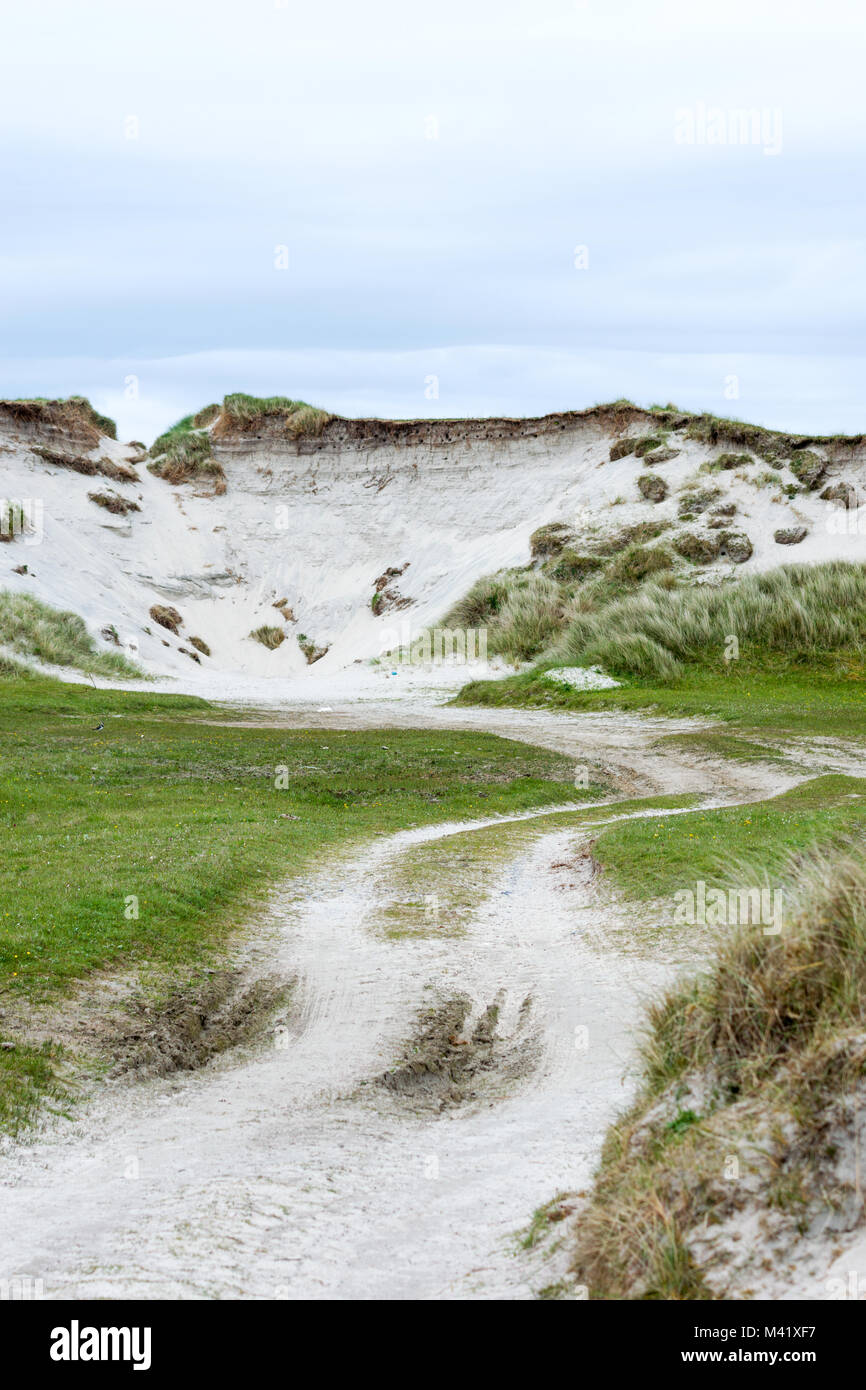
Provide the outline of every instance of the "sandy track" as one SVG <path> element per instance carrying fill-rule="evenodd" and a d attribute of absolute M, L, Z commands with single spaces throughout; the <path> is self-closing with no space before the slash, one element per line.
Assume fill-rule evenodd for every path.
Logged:
<path fill-rule="evenodd" d="M 249 727 L 362 729 L 369 728 L 445 729 L 485 732 L 550 749 L 607 774 L 624 796 L 658 793 L 728 795 L 734 798 L 774 794 L 810 774 L 806 767 L 786 773 L 776 768 L 695 758 L 673 748 L 653 746 L 660 737 L 715 727 L 714 721 L 611 711 L 573 713 L 533 709 L 462 707 L 434 703 L 413 691 L 404 701 L 334 701 L 326 707 L 311 703 L 291 703 L 232 721 Z M 821 766 L 826 759 L 826 750 L 822 750 Z"/>
<path fill-rule="evenodd" d="M 43 1279 L 47 1297 L 345 1297 L 530 1296 L 529 1269 L 516 1255 L 512 1234 L 553 1192 L 587 1182 L 603 1125 L 627 1095 L 621 1084 L 639 992 L 659 981 L 662 967 L 649 966 L 638 984 L 587 945 L 574 902 L 556 893 L 550 866 L 574 839 L 573 830 L 546 835 L 508 866 L 464 938 L 387 941 L 366 930 L 365 919 L 395 856 L 413 843 L 454 833 L 454 826 L 397 835 L 316 878 L 304 903 L 274 904 L 283 923 L 279 965 L 302 981 L 287 1040 L 238 1065 L 230 1061 L 184 1078 L 104 1093 L 68 1134 L 50 1136 L 18 1156 L 0 1196 L 4 1243 L 1 1278 L 27 1274 Z M 531 994 L 535 1065 L 525 1079 L 499 1090 L 495 1068 L 479 1101 L 437 1115 L 366 1083 L 393 1063 L 410 1033 L 420 1004 L 467 993 L 478 1011 L 500 996 L 504 1045 L 520 1030 L 520 1004 Z M 514 1045 L 529 1048 L 531 1037 L 520 1035 Z"/>
<path fill-rule="evenodd" d="M 165 1081 L 105 1088 L 75 1119 L 11 1155 L 0 1192 L 0 1220 L 4 1234 L 0 1278 L 39 1277 L 47 1297 L 527 1298 L 561 1272 L 561 1253 L 543 1264 L 518 1252 L 513 1232 L 559 1190 L 582 1188 L 589 1180 L 605 1127 L 630 1096 L 629 1066 L 642 1004 L 671 975 L 672 961 L 645 949 L 626 959 L 606 945 L 604 913 L 584 862 L 573 858 L 576 830 L 543 831 L 505 864 L 462 936 L 387 940 L 371 928 L 377 904 L 401 855 L 420 843 L 463 833 L 467 826 L 442 826 L 400 833 L 364 847 L 273 899 L 268 967 L 299 980 L 286 1031 L 254 1055 L 224 1058 L 202 1071 Z M 746 799 L 789 784 L 789 773 L 705 764 L 688 770 L 646 748 L 655 721 L 625 716 L 557 717 L 541 712 L 430 710 L 429 726 L 478 727 L 589 757 L 621 770 L 629 789 L 714 792 L 719 799 Z M 475 1015 L 497 1000 L 501 1007 L 499 1052 L 505 1064 L 524 1057 L 523 1076 L 492 1067 L 471 1101 L 439 1113 L 392 1094 L 373 1080 L 401 1056 L 422 1006 L 463 994 L 471 998 Z M 354 723 L 384 724 L 382 709 L 357 711 Z M 567 892 L 554 864 L 569 862 Z M 291 722 L 312 724 L 311 711 L 300 710 Z M 520 1006 L 531 996 L 530 1022 Z M 346 728 L 346 713 L 329 716 Z"/>

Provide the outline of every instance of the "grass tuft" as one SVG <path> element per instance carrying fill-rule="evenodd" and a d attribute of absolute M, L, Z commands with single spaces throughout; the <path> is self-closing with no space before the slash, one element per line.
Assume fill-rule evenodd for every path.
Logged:
<path fill-rule="evenodd" d="M 82 618 L 73 612 L 54 609 L 31 595 L 0 591 L 0 643 L 25 656 L 32 657 L 47 664 L 73 668 L 86 672 L 129 679 L 143 677 L 142 671 L 119 652 L 101 652 L 97 650 Z"/>

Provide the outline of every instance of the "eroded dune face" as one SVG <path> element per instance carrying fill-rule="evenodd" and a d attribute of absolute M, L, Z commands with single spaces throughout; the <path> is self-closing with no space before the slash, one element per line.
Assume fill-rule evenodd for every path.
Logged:
<path fill-rule="evenodd" d="M 532 533 L 555 522 L 589 547 L 642 521 L 665 522 L 686 571 L 707 578 L 791 561 L 866 558 L 866 518 L 855 505 L 866 498 L 866 448 L 860 440 L 806 440 L 743 427 L 734 441 L 705 418 L 619 406 L 529 420 L 382 421 L 252 412 L 239 419 L 222 407 L 203 412 L 172 457 L 112 439 L 108 423 L 83 403 L 1 403 L 0 408 L 0 497 L 13 504 L 12 536 L 0 549 L 0 588 L 29 592 L 51 605 L 81 613 L 98 643 L 122 646 L 152 675 L 198 678 L 204 671 L 287 678 L 319 675 L 377 655 L 437 624 L 478 577 L 505 567 L 530 564 Z M 165 625 L 165 609 L 180 616 Z"/>

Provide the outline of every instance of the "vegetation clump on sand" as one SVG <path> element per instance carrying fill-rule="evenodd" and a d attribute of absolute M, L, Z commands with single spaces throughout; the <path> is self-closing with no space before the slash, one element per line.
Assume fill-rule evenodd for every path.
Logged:
<path fill-rule="evenodd" d="M 139 505 L 134 501 L 115 494 L 99 492 L 88 492 L 88 499 L 113 514 L 124 515 L 132 511 L 141 511 Z"/>
<path fill-rule="evenodd" d="M 262 625 L 251 631 L 249 637 L 271 650 L 278 648 L 286 638 L 286 631 L 276 626 Z"/>
<path fill-rule="evenodd" d="M 480 578 L 441 620 L 445 629 L 486 630 L 488 655 L 501 655 L 516 661 L 530 661 L 545 653 L 566 630 L 573 612 L 593 608 L 632 591 L 651 575 L 666 583 L 675 562 L 667 549 L 651 545 L 671 524 L 666 521 L 644 521 L 627 526 L 614 533 L 585 539 L 578 550 L 576 538 L 568 526 L 554 522 L 537 530 L 530 539 L 534 561 L 529 567 L 503 571 Z"/>
<path fill-rule="evenodd" d="M 57 610 L 30 595 L 0 591 L 0 643 L 25 657 L 30 657 L 47 664 L 72 668 L 86 672 L 122 678 L 143 678 L 143 672 L 120 652 L 101 652 L 97 650 L 82 618 L 73 612 Z"/>
<path fill-rule="evenodd" d="M 196 423 L 208 414 L 208 410 L 197 415 L 185 417 L 156 439 L 149 450 L 152 461 L 148 464 L 148 471 L 172 485 L 206 481 L 211 482 L 214 494 L 220 495 L 226 491 L 225 474 L 221 464 L 213 457 L 210 433 L 205 424 Z"/>
<path fill-rule="evenodd" d="M 639 476 L 637 480 L 637 485 L 642 497 L 646 500 L 656 504 L 664 501 L 668 494 L 668 484 L 659 474 L 647 473 Z"/>
<path fill-rule="evenodd" d="M 86 397 L 73 396 L 65 399 L 31 398 L 0 400 L 0 413 L 10 416 L 18 423 L 45 427 L 67 433 L 94 447 L 98 444 L 101 436 L 117 439 L 115 421 L 97 412 Z"/>
<path fill-rule="evenodd" d="M 213 437 L 218 438 L 235 432 L 253 432 L 264 420 L 278 420 L 281 424 L 283 433 L 290 437 L 319 436 L 333 417 L 327 412 L 302 401 L 279 396 L 266 398 L 260 398 L 242 393 L 235 393 L 226 396 L 213 429 Z"/>
<path fill-rule="evenodd" d="M 784 917 L 769 933 L 756 923 L 727 927 L 708 970 L 671 990 L 649 1010 L 643 1053 L 643 1089 L 636 1103 L 609 1131 L 594 1190 L 576 1220 L 574 1273 L 595 1298 L 696 1299 L 751 1296 L 768 1269 L 832 1263 L 840 1238 L 863 1222 L 856 1155 L 863 1136 L 860 1114 L 866 1094 L 866 847 L 861 809 L 858 836 L 846 850 L 802 850 L 774 869 L 786 889 Z M 859 788 L 856 793 L 839 791 L 839 804 L 863 797 L 864 781 L 838 778 Z M 784 836 L 786 806 L 779 806 L 775 820 L 776 839 Z M 758 1230 L 761 1242 L 742 1239 L 744 1232 Z"/>
<path fill-rule="evenodd" d="M 51 466 L 63 468 L 87 476 L 104 476 L 115 482 L 140 482 L 139 476 L 131 465 L 117 462 L 103 457 L 92 458 L 42 446 L 33 446 L 31 452 Z"/>
<path fill-rule="evenodd" d="M 304 633 L 299 633 L 297 638 L 298 644 L 308 664 L 313 664 L 324 657 L 329 650 L 329 646 L 319 646 Z"/>
<path fill-rule="evenodd" d="M 452 607 L 441 623 L 444 628 L 468 630 L 483 628 L 487 633 L 487 650 L 489 655 L 505 655 L 516 660 L 529 660 L 551 642 L 562 626 L 566 595 L 561 584 L 543 572 L 530 569 L 522 571 L 504 571 L 497 575 L 483 578 L 475 583 L 465 597 Z"/>
<path fill-rule="evenodd" d="M 179 628 L 183 623 L 183 618 L 179 611 L 171 605 L 152 605 L 149 611 L 149 616 L 159 625 L 177 635 Z"/>

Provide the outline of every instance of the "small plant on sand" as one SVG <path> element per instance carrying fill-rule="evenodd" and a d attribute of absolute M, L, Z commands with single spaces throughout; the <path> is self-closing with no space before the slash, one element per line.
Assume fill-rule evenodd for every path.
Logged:
<path fill-rule="evenodd" d="M 286 637 L 285 631 L 279 627 L 266 625 L 262 625 L 249 633 L 250 638 L 258 642 L 267 648 L 273 650 L 280 646 Z"/>
<path fill-rule="evenodd" d="M 308 664 L 313 664 L 326 655 L 329 649 L 327 646 L 323 647 L 317 646 L 306 634 L 302 633 L 297 638 L 298 644 L 307 661 Z"/>
<path fill-rule="evenodd" d="M 135 501 L 122 497 L 117 494 L 90 492 L 87 497 L 96 504 L 114 514 L 124 515 L 132 511 L 140 511 L 140 507 Z"/>
<path fill-rule="evenodd" d="M 183 624 L 183 618 L 177 609 L 168 605 L 153 605 L 149 611 L 149 616 L 159 625 L 177 635 L 179 627 Z"/>

